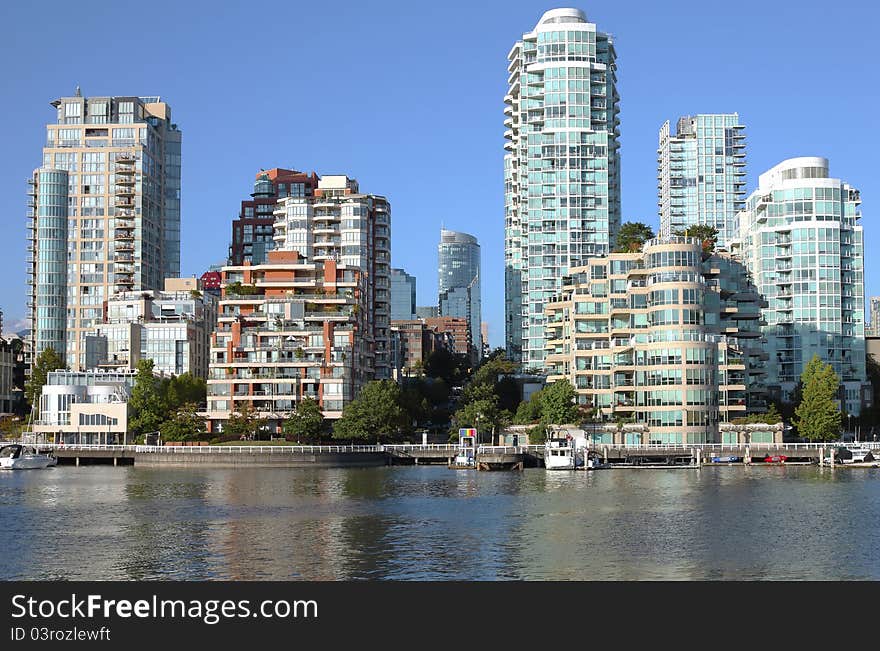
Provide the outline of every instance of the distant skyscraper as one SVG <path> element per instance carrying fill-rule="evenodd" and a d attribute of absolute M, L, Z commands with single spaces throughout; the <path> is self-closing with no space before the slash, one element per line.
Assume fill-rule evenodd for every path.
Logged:
<path fill-rule="evenodd" d="M 870 307 L 870 332 L 866 326 L 866 334 L 870 334 L 872 336 L 880 336 L 880 297 L 874 296 L 869 299 Z"/>
<path fill-rule="evenodd" d="M 102 322 L 105 302 L 117 291 L 161 290 L 164 278 L 180 276 L 180 179 L 181 133 L 171 119 L 171 108 L 157 97 L 82 97 L 78 88 L 75 95 L 51 102 L 57 110 L 57 122 L 47 125 L 47 140 L 41 166 L 30 179 L 28 272 L 31 294 L 29 306 L 35 355 L 51 345 L 74 371 L 85 366 L 85 333 Z"/>
<path fill-rule="evenodd" d="M 441 240 L 438 248 L 439 252 L 438 286 L 439 290 L 439 316 L 466 318 L 471 342 L 473 359 L 478 359 L 482 353 L 482 339 L 480 329 L 481 320 L 480 267 L 481 261 L 480 246 L 474 236 L 464 233 L 446 230 L 441 230 Z"/>
<path fill-rule="evenodd" d="M 745 137 L 737 113 L 729 114 L 709 114 L 681 117 L 678 121 L 675 135 L 671 134 L 669 121 L 665 122 L 659 131 L 658 166 L 658 202 L 660 221 L 660 236 L 667 236 L 693 225 L 706 224 L 718 229 L 718 247 L 726 247 L 736 236 L 738 228 L 737 214 L 744 204 L 745 192 Z"/>
<path fill-rule="evenodd" d="M 239 215 L 232 223 L 233 228 L 231 245 L 229 251 L 229 264 L 239 266 L 248 261 L 256 265 L 265 261 L 267 252 L 274 248 L 274 212 L 277 201 L 289 196 L 311 197 L 318 183 L 318 177 L 313 171 L 311 175 L 301 172 L 278 168 L 257 173 L 250 200 L 242 201 Z"/>
<path fill-rule="evenodd" d="M 842 382 L 847 413 L 859 415 L 866 378 L 864 311 L 863 241 L 859 191 L 838 178 L 830 178 L 828 160 L 824 158 L 804 157 L 785 160 L 760 176 L 758 189 L 750 195 L 740 216 L 740 235 L 744 261 L 761 293 L 770 305 L 764 310 L 766 346 L 769 355 L 767 388 L 778 399 L 790 401 L 806 364 L 816 355 L 834 367 Z"/>
<path fill-rule="evenodd" d="M 415 318 L 416 312 L 416 277 L 408 274 L 402 269 L 391 268 L 391 320 L 411 320 Z"/>
<path fill-rule="evenodd" d="M 438 316 L 438 310 L 437 306 L 417 306 L 415 314 L 416 314 L 416 318 L 423 319 L 430 318 L 434 318 Z"/>
<path fill-rule="evenodd" d="M 543 369 L 545 356 L 545 304 L 561 290 L 561 280 L 570 268 L 585 264 L 589 258 L 608 253 L 620 224 L 619 98 L 616 86 L 616 53 L 611 35 L 599 31 L 580 9 L 564 8 L 545 12 L 534 29 L 514 44 L 508 56 L 509 87 L 505 99 L 505 232 L 505 340 L 509 358 L 522 361 L 525 369 Z"/>

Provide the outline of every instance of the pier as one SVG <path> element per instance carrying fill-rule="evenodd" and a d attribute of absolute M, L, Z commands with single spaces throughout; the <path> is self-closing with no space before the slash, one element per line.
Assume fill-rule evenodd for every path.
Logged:
<path fill-rule="evenodd" d="M 284 467 L 368 467 L 388 465 L 433 464 L 447 464 L 459 448 L 456 444 L 328 445 L 171 446 L 117 445 L 30 444 L 42 451 L 53 451 L 61 465 L 105 465 L 234 467 L 249 466 Z M 786 463 L 812 463 L 822 465 L 834 449 L 859 445 L 876 451 L 876 456 L 880 456 L 880 443 L 787 443 L 719 444 L 626 444 L 590 444 L 589 451 L 599 456 L 609 468 L 651 465 L 710 465 L 712 457 L 738 457 L 737 465 L 763 464 L 765 458 L 784 457 Z M 507 470 L 543 466 L 544 445 L 512 446 L 481 446 L 476 448 L 476 468 L 483 470 Z"/>

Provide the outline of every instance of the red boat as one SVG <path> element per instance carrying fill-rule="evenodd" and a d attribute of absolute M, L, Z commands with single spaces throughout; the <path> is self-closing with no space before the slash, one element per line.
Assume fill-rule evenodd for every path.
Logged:
<path fill-rule="evenodd" d="M 762 460 L 766 463 L 783 463 L 787 460 L 787 456 L 783 455 L 768 455 Z"/>

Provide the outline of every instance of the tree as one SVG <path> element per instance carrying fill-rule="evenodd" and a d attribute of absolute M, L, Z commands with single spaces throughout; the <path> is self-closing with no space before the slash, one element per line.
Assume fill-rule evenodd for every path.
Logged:
<path fill-rule="evenodd" d="M 466 374 L 469 366 L 466 355 L 455 354 L 445 348 L 441 348 L 432 352 L 425 361 L 424 368 L 425 375 L 429 377 L 442 379 L 449 385 L 459 384 Z"/>
<path fill-rule="evenodd" d="M 223 436 L 226 440 L 243 439 L 259 439 L 259 436 L 266 424 L 266 419 L 259 417 L 249 402 L 244 402 L 233 411 L 224 425 L 222 429 Z"/>
<path fill-rule="evenodd" d="M 339 439 L 387 442 L 398 438 L 407 427 L 407 414 L 402 405 L 400 385 L 390 380 L 378 380 L 370 382 L 363 387 L 356 399 L 345 406 L 342 417 L 333 425 L 333 437 Z"/>
<path fill-rule="evenodd" d="M 175 377 L 164 380 L 164 392 L 166 403 L 168 410 L 174 410 L 188 403 L 193 403 L 197 405 L 205 405 L 207 389 L 205 380 L 197 377 L 188 372 Z"/>
<path fill-rule="evenodd" d="M 205 430 L 205 423 L 203 418 L 198 415 L 198 405 L 194 403 L 187 403 L 176 408 L 171 418 L 162 423 L 159 429 L 163 440 L 170 441 L 182 441 L 197 440 Z"/>
<path fill-rule="evenodd" d="M 491 435 L 491 442 L 494 443 L 494 438 L 497 430 L 507 424 L 511 419 L 510 413 L 498 407 L 498 400 L 491 385 L 478 385 L 472 395 L 472 399 L 456 412 L 453 418 L 454 425 L 451 436 L 456 437 L 458 428 L 474 428 L 478 429 L 478 441 L 482 440 L 479 436 L 481 432 L 489 431 Z"/>
<path fill-rule="evenodd" d="M 708 224 L 696 224 L 681 230 L 674 231 L 673 234 L 679 236 L 698 238 L 702 241 L 703 252 L 708 254 L 713 252 L 718 239 L 718 229 Z"/>
<path fill-rule="evenodd" d="M 153 359 L 143 359 L 138 362 L 134 384 L 128 404 L 130 414 L 129 423 L 129 429 L 137 435 L 154 432 L 160 429 L 160 425 L 166 420 L 167 406 L 161 380 L 153 374 L 154 364 Z"/>
<path fill-rule="evenodd" d="M 655 235 L 652 229 L 644 223 L 638 222 L 625 222 L 621 226 L 616 237 L 616 245 L 615 252 L 640 252 L 645 242 L 653 238 Z"/>
<path fill-rule="evenodd" d="M 578 407 L 576 403 L 576 393 L 574 387 L 566 380 L 559 380 L 543 388 L 541 399 L 541 422 L 548 424 L 569 424 L 578 422 L 580 418 Z"/>
<path fill-rule="evenodd" d="M 541 420 L 542 402 L 543 389 L 534 393 L 528 401 L 522 401 L 519 405 L 514 418 L 514 423 L 523 425 L 537 423 Z"/>
<path fill-rule="evenodd" d="M 298 403 L 295 411 L 284 423 L 282 429 L 285 437 L 298 442 L 315 442 L 319 440 L 324 421 L 323 414 L 317 401 L 307 397 Z"/>
<path fill-rule="evenodd" d="M 26 384 L 25 391 L 26 398 L 29 404 L 35 407 L 37 413 L 39 413 L 39 398 L 42 391 L 42 387 L 46 384 L 48 373 L 55 370 L 67 368 L 62 357 L 51 347 L 47 347 L 41 351 L 34 363 L 30 379 Z"/>
<path fill-rule="evenodd" d="M 798 429 L 800 435 L 812 441 L 828 441 L 836 439 L 839 435 L 842 419 L 841 411 L 836 401 L 840 384 L 840 380 L 831 365 L 823 363 L 818 355 L 814 355 L 803 371 L 801 378 L 803 385 L 803 397 L 795 412 L 793 423 Z"/>

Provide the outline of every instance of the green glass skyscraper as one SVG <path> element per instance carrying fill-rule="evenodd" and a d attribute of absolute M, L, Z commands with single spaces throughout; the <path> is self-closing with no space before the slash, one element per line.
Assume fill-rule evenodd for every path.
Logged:
<path fill-rule="evenodd" d="M 599 31 L 580 9 L 562 8 L 546 12 L 532 31 L 522 35 L 508 54 L 508 92 L 505 98 L 505 273 L 505 336 L 508 356 L 531 370 L 543 370 L 545 354 L 544 304 L 561 290 L 561 280 L 571 267 L 583 265 L 589 258 L 609 253 L 620 222 L 619 98 L 616 87 L 616 56 L 612 36 Z"/>
<path fill-rule="evenodd" d="M 705 114 L 682 117 L 677 122 L 675 135 L 671 133 L 669 120 L 665 122 L 659 131 L 658 162 L 658 204 L 661 236 L 667 237 L 690 226 L 702 224 L 713 226 L 718 230 L 717 246 L 726 248 L 737 233 L 737 213 L 744 207 L 745 191 L 745 135 L 737 113 L 729 114 Z"/>

